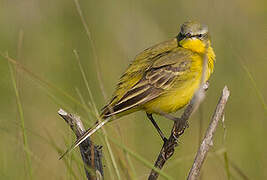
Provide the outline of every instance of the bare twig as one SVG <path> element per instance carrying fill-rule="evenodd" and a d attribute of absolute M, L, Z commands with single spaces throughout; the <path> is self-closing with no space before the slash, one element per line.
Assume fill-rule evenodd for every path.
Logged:
<path fill-rule="evenodd" d="M 168 139 L 163 145 L 156 161 L 154 165 L 154 167 L 161 169 L 162 169 L 167 160 L 173 155 L 175 148 L 178 144 L 178 140 L 180 136 L 184 133 L 184 131 L 188 126 L 187 121 L 193 112 L 198 108 L 200 100 L 204 100 L 198 97 L 199 93 L 198 92 L 203 92 L 199 95 L 203 96 L 204 96 L 204 90 L 206 90 L 209 86 L 208 82 L 204 84 L 203 84 L 201 89 L 197 92 L 194 98 L 190 101 L 189 105 L 186 108 L 179 121 L 176 121 L 173 126 L 170 137 Z M 148 179 L 151 180 L 155 180 L 157 179 L 159 175 L 155 170 L 151 170 L 151 172 Z M 225 93 L 229 92 L 226 86 L 223 91 Z M 220 103 L 222 100 L 223 95 L 220 100 Z"/>
<path fill-rule="evenodd" d="M 180 120 L 175 122 L 172 129 L 171 134 L 167 141 L 166 140 L 162 147 L 154 166 L 155 167 L 161 169 L 163 169 L 162 168 L 167 160 L 173 155 L 175 147 L 178 145 L 178 139 L 183 133 L 187 126 L 187 121 L 193 111 L 193 102 L 192 100 L 185 110 Z M 159 175 L 158 172 L 152 169 L 150 174 L 148 180 L 155 180 L 157 179 Z"/>
<path fill-rule="evenodd" d="M 101 148 L 102 147 L 93 145 L 93 143 L 88 137 L 84 142 L 79 145 L 81 155 L 84 163 L 86 175 L 88 180 L 96 180 L 103 179 L 103 170 L 101 158 L 102 158 L 102 153 Z M 79 117 L 75 115 L 69 114 L 63 110 L 61 108 L 58 112 L 58 113 L 68 124 L 75 134 L 78 139 L 85 131 L 84 127 Z"/>
<path fill-rule="evenodd" d="M 168 139 L 163 145 L 163 146 L 154 165 L 155 168 L 163 169 L 162 168 L 167 160 L 173 155 L 175 148 L 178 144 L 178 139 L 184 132 L 184 131 L 188 126 L 187 121 L 191 115 L 196 109 L 199 105 L 201 97 L 200 99 L 198 92 L 196 94 L 193 99 L 192 99 L 179 120 L 174 122 L 170 137 Z M 148 179 L 151 180 L 156 180 L 159 176 L 158 172 L 152 169 Z M 202 85 L 199 91 L 203 92 L 208 89 L 209 84 L 207 81 L 206 83 Z"/>
<path fill-rule="evenodd" d="M 213 136 L 216 130 L 218 123 L 222 116 L 224 111 L 225 106 L 227 102 L 230 92 L 226 86 L 225 86 L 222 93 L 221 97 L 217 105 L 216 109 L 214 113 L 211 121 L 207 130 L 204 138 L 201 144 L 196 156 L 192 167 L 190 171 L 187 179 L 190 180 L 195 180 L 198 178 L 200 171 L 200 170 L 205 159 L 209 150 L 210 146 L 212 146 L 213 142 L 212 143 Z"/>

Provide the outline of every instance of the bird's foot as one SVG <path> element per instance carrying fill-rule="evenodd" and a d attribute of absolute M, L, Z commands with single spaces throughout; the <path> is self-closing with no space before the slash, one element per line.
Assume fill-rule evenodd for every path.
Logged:
<path fill-rule="evenodd" d="M 163 143 L 165 144 L 169 141 L 168 140 L 165 136 L 163 139 Z"/>

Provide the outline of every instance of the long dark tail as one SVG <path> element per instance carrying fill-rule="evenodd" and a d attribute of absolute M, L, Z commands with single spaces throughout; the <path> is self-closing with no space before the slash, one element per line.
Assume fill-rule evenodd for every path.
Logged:
<path fill-rule="evenodd" d="M 83 135 L 76 140 L 74 144 L 61 155 L 59 159 L 61 159 L 67 154 L 80 145 L 82 142 L 93 134 L 104 125 L 111 119 L 109 118 L 108 118 L 104 120 L 95 124 L 92 128 L 88 129 Z"/>

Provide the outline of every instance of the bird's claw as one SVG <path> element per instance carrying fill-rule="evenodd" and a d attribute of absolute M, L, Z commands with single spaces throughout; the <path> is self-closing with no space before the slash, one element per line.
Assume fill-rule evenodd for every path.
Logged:
<path fill-rule="evenodd" d="M 166 137 L 163 137 L 163 141 L 165 145 L 166 144 L 168 140 Z"/>

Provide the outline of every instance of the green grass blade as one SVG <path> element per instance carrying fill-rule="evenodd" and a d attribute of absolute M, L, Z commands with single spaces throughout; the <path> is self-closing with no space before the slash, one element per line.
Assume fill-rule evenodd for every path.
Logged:
<path fill-rule="evenodd" d="M 46 129 L 46 133 L 49 140 L 48 140 L 50 145 L 59 153 L 57 154 L 61 154 L 63 152 L 56 142 L 53 139 L 49 132 Z M 67 170 L 69 174 L 70 175 L 75 179 L 79 179 L 75 172 L 74 173 L 73 169 L 66 158 L 63 159 L 63 160 Z"/>
<path fill-rule="evenodd" d="M 78 62 L 79 68 L 81 72 L 83 79 L 84 82 L 86 86 L 91 102 L 95 111 L 95 116 L 97 117 L 98 121 L 102 121 L 103 120 L 99 117 L 99 113 L 96 107 L 91 90 L 89 86 L 88 81 L 86 77 L 85 73 L 82 66 L 80 62 L 79 56 L 77 52 L 77 51 L 74 50 L 74 52 L 76 59 Z M 121 177 L 119 169 L 117 163 L 116 163 L 114 154 L 111 147 L 108 139 L 106 135 L 107 135 L 107 133 L 104 127 L 100 128 L 102 129 L 103 134 L 105 134 L 104 139 L 106 145 L 111 159 L 112 164 L 115 170 L 116 175 L 118 180 L 121 180 Z"/>
<path fill-rule="evenodd" d="M 168 175 L 161 170 L 158 169 L 154 167 L 154 165 L 146 160 L 142 157 L 128 148 L 124 145 L 113 139 L 114 138 L 106 137 L 109 139 L 116 145 L 125 151 L 134 158 L 142 163 L 147 167 L 154 170 L 160 174 L 163 178 L 168 180 L 172 180 L 173 178 Z"/>
<path fill-rule="evenodd" d="M 224 153 L 223 154 L 225 165 L 225 171 L 227 175 L 227 179 L 230 180 L 231 178 L 230 167 L 229 169 L 230 165 L 229 162 L 227 149 L 225 144 L 226 136 L 227 131 L 225 121 L 225 116 L 224 114 L 222 118 L 223 132 L 223 149 L 225 149 Z"/>
<path fill-rule="evenodd" d="M 130 168 L 132 176 L 133 176 L 133 179 L 137 179 L 137 174 L 135 168 L 131 159 L 131 157 L 129 157 L 129 153 L 127 151 L 123 151 L 125 152 L 125 156 L 128 164 Z"/>
<path fill-rule="evenodd" d="M 23 110 L 22 105 L 20 98 L 18 89 L 17 88 L 16 82 L 14 74 L 14 70 L 11 64 L 9 62 L 8 65 L 9 67 L 12 83 L 15 93 L 17 106 L 18 109 L 21 126 L 21 130 L 23 138 L 24 153 L 25 153 L 27 165 L 29 179 L 32 179 L 32 164 L 30 154 L 24 149 L 29 149 L 28 140 L 25 128 L 25 122 Z"/>
<path fill-rule="evenodd" d="M 86 86 L 87 90 L 88 93 L 94 109 L 96 113 L 97 112 L 98 112 L 96 107 L 96 103 L 95 105 L 93 97 L 91 90 L 89 86 L 89 84 L 84 71 L 82 66 L 81 63 L 79 56 L 76 50 L 73 50 L 75 56 L 78 63 L 79 68 L 82 75 L 83 80 Z"/>
<path fill-rule="evenodd" d="M 62 95 L 68 99 L 75 104 L 82 108 L 85 108 L 82 104 L 70 95 L 61 89 L 56 86 L 45 80 L 41 77 L 38 75 L 34 73 L 30 70 L 28 69 L 20 63 L 6 55 L 0 52 L 0 55 L 4 57 L 7 61 L 11 63 L 21 70 L 27 74 L 32 78 L 39 81 L 40 83 L 38 84 L 44 85 Z M 89 111 L 89 109 L 84 109 L 87 111 Z"/>
<path fill-rule="evenodd" d="M 260 101 L 266 113 L 267 113 L 267 105 L 262 94 L 257 86 L 256 82 L 252 75 L 249 71 L 247 67 L 245 66 L 243 66 L 243 68 L 246 72 L 253 86 Z"/>
<path fill-rule="evenodd" d="M 33 160 L 41 165 L 43 169 L 49 170 L 50 176 L 51 178 L 58 179 L 58 173 L 52 172 L 49 165 L 43 163 L 43 161 L 34 154 L 31 150 L 26 147 L 25 147 L 23 143 L 16 138 L 18 137 L 8 136 L 9 140 L 12 144 L 18 144 L 31 158 Z M 49 142 L 45 137 L 41 136 L 37 133 L 33 131 L 33 130 L 26 127 L 25 126 L 25 130 L 27 134 L 30 134 L 41 139 L 43 141 L 49 144 Z M 11 121 L 12 124 L 15 125 L 16 129 L 18 126 L 20 129 L 21 125 L 18 122 L 14 121 Z M 9 135 L 10 135 L 10 132 L 6 131 L 3 132 L 6 133 Z M 40 167 L 41 166 L 37 167 L 40 168 Z M 2 177 L 1 175 L 0 177 Z"/>
<path fill-rule="evenodd" d="M 87 36 L 91 46 L 93 54 L 93 58 L 96 68 L 96 70 L 97 76 L 101 91 L 105 100 L 107 100 L 107 96 L 104 90 L 104 87 L 102 81 L 103 83 L 99 68 L 98 59 L 96 52 L 96 49 L 92 38 L 91 33 L 86 22 L 78 0 L 74 0 L 75 5 L 78 13 L 80 17 L 82 23 L 86 32 Z"/>
<path fill-rule="evenodd" d="M 239 61 L 239 62 L 241 65 L 241 66 L 247 75 L 249 79 L 252 84 L 254 89 L 255 89 L 256 93 L 257 96 L 262 106 L 265 111 L 264 111 L 266 114 L 267 116 L 267 105 L 264 99 L 264 97 L 260 90 L 259 89 L 255 80 L 253 76 L 249 70 L 246 65 Z"/>
<path fill-rule="evenodd" d="M 227 152 L 226 150 L 223 155 L 224 157 L 225 164 L 225 168 L 227 176 L 227 179 L 230 180 L 231 179 L 231 175 L 229 166 L 229 162 Z"/>

